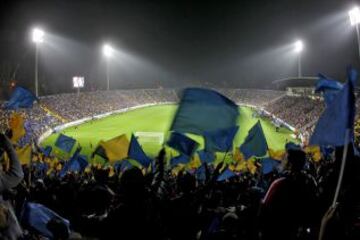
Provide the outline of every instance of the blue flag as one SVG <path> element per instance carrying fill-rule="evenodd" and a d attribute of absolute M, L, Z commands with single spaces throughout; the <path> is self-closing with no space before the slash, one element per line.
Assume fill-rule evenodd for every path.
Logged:
<path fill-rule="evenodd" d="M 249 131 L 247 136 L 243 144 L 241 145 L 240 150 L 243 154 L 246 160 L 253 156 L 260 157 L 265 156 L 268 149 L 268 147 L 267 143 L 261 124 L 259 120 Z"/>
<path fill-rule="evenodd" d="M 202 164 L 202 166 L 197 169 L 196 168 L 195 174 L 196 178 L 200 181 L 205 181 L 206 179 L 206 169 L 204 164 Z"/>
<path fill-rule="evenodd" d="M 218 176 L 217 181 L 224 181 L 231 178 L 232 177 L 236 176 L 236 174 L 232 171 L 227 168 L 222 174 Z"/>
<path fill-rule="evenodd" d="M 212 163 L 215 159 L 215 154 L 212 152 L 208 152 L 204 150 L 199 150 L 201 151 L 197 151 L 197 152 L 202 163 Z"/>
<path fill-rule="evenodd" d="M 320 74 L 319 75 L 319 79 L 316 84 L 315 88 L 315 92 L 317 93 L 322 92 L 324 97 L 325 102 L 327 106 L 330 104 L 336 95 L 343 87 L 343 85 L 339 82 L 335 80 L 330 79 L 324 75 Z"/>
<path fill-rule="evenodd" d="M 143 166 L 147 168 L 150 164 L 151 163 L 151 159 L 147 157 L 134 135 L 132 135 L 128 152 L 128 157 L 137 161 Z"/>
<path fill-rule="evenodd" d="M 189 162 L 190 162 L 190 158 L 187 156 L 183 154 L 180 155 L 171 159 L 170 162 L 171 167 L 174 167 L 179 164 L 185 164 Z"/>
<path fill-rule="evenodd" d="M 204 133 L 205 143 L 205 147 L 206 151 L 211 152 L 219 151 L 220 152 L 227 152 L 231 150 L 233 145 L 233 140 L 237 132 L 239 127 L 238 126 L 234 126 L 226 129 L 222 129 L 214 131 L 208 131 Z"/>
<path fill-rule="evenodd" d="M 65 176 L 67 172 L 82 172 L 87 166 L 88 165 L 87 158 L 85 155 L 80 155 L 81 148 L 78 148 L 69 161 L 66 162 L 59 174 L 61 178 Z"/>
<path fill-rule="evenodd" d="M 198 146 L 198 143 L 185 135 L 177 132 L 173 132 L 168 142 L 167 141 L 167 145 L 171 147 L 188 156 L 191 156 L 194 152 Z"/>
<path fill-rule="evenodd" d="M 37 99 L 33 93 L 26 89 L 21 87 L 16 87 L 11 96 L 8 102 L 4 105 L 5 109 L 11 109 L 26 108 L 30 108 L 33 106 L 33 102 L 37 100 Z"/>
<path fill-rule="evenodd" d="M 212 131 L 229 128 L 235 126 L 239 113 L 239 108 L 233 101 L 213 90 L 197 88 L 189 88 L 185 89 L 172 125 L 171 130 L 184 133 L 192 133 L 200 135 L 203 135 L 205 131 Z"/>
<path fill-rule="evenodd" d="M 123 160 L 121 161 L 117 161 L 114 165 L 114 169 L 118 172 L 123 172 L 134 167 L 128 160 Z"/>
<path fill-rule="evenodd" d="M 41 204 L 28 202 L 30 203 L 25 203 L 25 208 L 22 217 L 22 222 L 34 229 L 38 231 L 40 234 L 44 236 L 52 239 L 54 237 L 51 231 L 47 228 L 48 223 L 52 220 L 56 220 L 61 222 L 66 226 L 69 233 L 70 235 L 70 223 L 68 219 L 63 218 L 56 213 Z"/>
<path fill-rule="evenodd" d="M 355 111 L 355 104 L 354 85 L 357 78 L 357 72 L 353 69 L 349 69 L 348 74 L 348 80 L 344 86 L 335 97 L 331 103 L 327 106 L 325 110 L 320 117 L 318 121 L 314 131 L 310 139 L 310 145 L 339 146 L 352 142 L 354 137 L 353 134 Z M 345 141 L 345 133 L 347 129 L 350 129 L 350 137 Z"/>
<path fill-rule="evenodd" d="M 41 149 L 42 153 L 47 157 L 49 157 L 52 151 L 52 147 L 50 146 L 46 146 L 46 147 Z"/>
<path fill-rule="evenodd" d="M 289 142 L 285 144 L 285 147 L 286 151 L 289 150 L 301 150 L 301 146 L 293 142 Z"/>
<path fill-rule="evenodd" d="M 260 160 L 260 161 L 262 168 L 262 172 L 263 174 L 267 174 L 271 172 L 278 167 L 281 163 L 278 161 L 271 158 L 264 158 Z"/>
<path fill-rule="evenodd" d="M 75 144 L 76 140 L 72 138 L 62 134 L 60 134 L 56 141 L 55 146 L 64 151 L 68 153 L 71 152 L 72 149 Z"/>

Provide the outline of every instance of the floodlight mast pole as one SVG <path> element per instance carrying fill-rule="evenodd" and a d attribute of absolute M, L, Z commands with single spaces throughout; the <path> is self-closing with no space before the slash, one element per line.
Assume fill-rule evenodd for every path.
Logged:
<path fill-rule="evenodd" d="M 301 58 L 301 52 L 299 52 L 298 55 L 298 78 L 302 77 L 302 73 Z"/>
<path fill-rule="evenodd" d="M 107 85 L 107 91 L 111 90 L 110 89 L 110 83 L 109 68 L 109 56 L 106 60 L 106 71 Z"/>
<path fill-rule="evenodd" d="M 359 24 L 356 24 L 355 26 L 356 30 L 357 38 L 358 50 L 359 58 L 360 60 L 360 37 L 359 28 Z"/>
<path fill-rule="evenodd" d="M 35 45 L 35 94 L 37 98 L 39 96 L 38 89 L 38 61 L 39 49 L 38 42 L 36 42 Z"/>

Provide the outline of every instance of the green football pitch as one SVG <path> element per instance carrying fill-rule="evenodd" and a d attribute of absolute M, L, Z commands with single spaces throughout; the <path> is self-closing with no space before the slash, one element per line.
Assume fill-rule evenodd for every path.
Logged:
<path fill-rule="evenodd" d="M 169 136 L 169 131 L 172 121 L 177 109 L 177 105 L 159 105 L 144 107 L 90 121 L 77 126 L 67 128 L 59 132 L 75 138 L 82 148 L 81 153 L 90 157 L 92 152 L 100 140 L 105 141 L 125 133 L 129 140 L 132 133 L 139 132 L 149 132 L 164 133 L 165 141 Z M 253 108 L 242 106 L 240 108 L 240 115 L 238 119 L 239 130 L 234 140 L 234 148 L 240 146 L 245 139 L 251 127 L 260 119 L 269 147 L 275 150 L 283 149 L 287 140 L 297 142 L 294 138 L 293 132 L 286 128 L 281 128 L 277 133 L 275 127 L 270 120 L 262 118 L 253 117 Z M 139 136 L 139 141 L 147 155 L 151 157 L 155 157 L 162 146 L 158 141 L 150 141 Z M 51 135 L 43 141 L 41 145 L 45 146 L 49 145 L 53 147 L 53 153 L 61 158 L 69 157 L 70 154 L 66 155 L 54 146 L 59 133 L 58 132 Z M 189 135 L 192 138 L 200 144 L 199 150 L 204 147 L 204 140 L 201 136 Z M 74 146 L 73 151 L 76 151 Z"/>

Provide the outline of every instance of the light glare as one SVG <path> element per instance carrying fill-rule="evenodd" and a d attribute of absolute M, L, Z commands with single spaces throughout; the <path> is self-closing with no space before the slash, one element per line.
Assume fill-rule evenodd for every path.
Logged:
<path fill-rule="evenodd" d="M 348 14 L 349 14 L 350 22 L 352 26 L 356 25 L 360 23 L 360 9 L 357 7 L 355 7 L 349 11 Z"/>
<path fill-rule="evenodd" d="M 33 42 L 38 43 L 42 43 L 44 40 L 44 36 L 45 34 L 43 30 L 38 28 L 34 28 L 32 32 L 32 38 Z"/>
<path fill-rule="evenodd" d="M 300 40 L 299 40 L 295 42 L 294 47 L 294 51 L 297 53 L 303 52 L 302 51 L 304 47 L 304 45 L 302 41 Z"/>
<path fill-rule="evenodd" d="M 104 56 L 109 58 L 110 57 L 112 56 L 114 51 L 112 47 L 108 44 L 105 44 L 103 47 L 103 52 Z"/>

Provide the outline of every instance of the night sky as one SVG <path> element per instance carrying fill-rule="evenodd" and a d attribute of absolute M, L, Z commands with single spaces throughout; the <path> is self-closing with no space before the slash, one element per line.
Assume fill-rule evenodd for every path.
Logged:
<path fill-rule="evenodd" d="M 303 75 L 313 76 L 320 72 L 341 80 L 344 79 L 346 66 L 351 64 L 356 67 L 360 67 L 355 29 L 350 25 L 347 13 L 357 2 L 334 0 L 293 0 L 261 1 L 257 0 L 237 1 L 140 1 L 60 0 L 32 1 L 0 0 L 0 74 L 2 87 L 7 84 L 13 72 L 17 68 L 15 78 L 18 84 L 32 88 L 34 76 L 34 45 L 29 38 L 32 27 L 41 26 L 47 33 L 45 43 L 40 46 L 40 80 L 43 93 L 49 93 L 71 91 L 71 77 L 75 75 L 84 75 L 87 87 L 105 88 L 105 60 L 101 53 L 101 46 L 105 41 L 111 43 L 118 51 L 111 63 L 111 84 L 113 88 L 144 88 L 202 86 L 255 88 L 271 88 L 274 80 L 297 75 L 297 56 L 293 53 L 291 44 L 299 38 L 304 41 L 305 49 L 302 55 Z"/>

